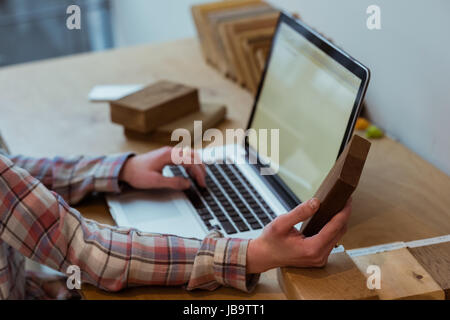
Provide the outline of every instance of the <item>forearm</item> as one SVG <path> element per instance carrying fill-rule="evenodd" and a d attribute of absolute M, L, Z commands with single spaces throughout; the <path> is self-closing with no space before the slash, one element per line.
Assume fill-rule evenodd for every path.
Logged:
<path fill-rule="evenodd" d="M 52 171 L 53 163 L 52 159 L 48 158 L 36 158 L 28 157 L 20 155 L 4 155 L 7 157 L 17 166 L 24 169 L 46 186 L 47 188 L 51 189 L 53 182 L 53 173 Z"/>
<path fill-rule="evenodd" d="M 0 157 L 0 204 L 0 238 L 27 257 L 55 269 L 65 272 L 70 264 L 80 266 L 83 282 L 90 283 L 106 290 L 115 291 L 129 286 L 140 285 L 187 285 L 188 289 L 202 288 L 212 290 L 221 285 L 228 285 L 247 291 L 251 290 L 259 277 L 246 275 L 247 240 L 225 239 L 216 231 L 203 241 L 173 236 L 143 233 L 133 229 L 108 227 L 83 218 L 78 211 L 69 207 L 60 196 L 48 190 L 24 170 L 12 166 L 12 163 L 3 161 Z"/>
<path fill-rule="evenodd" d="M 22 156 L 8 156 L 9 159 L 19 167 L 24 169 L 29 172 L 32 176 L 39 180 L 48 188 L 58 193 L 70 204 L 75 204 L 88 194 L 92 192 L 119 192 L 119 173 L 123 165 L 131 154 L 96 157 L 80 157 L 64 158 L 60 157 L 50 158 L 34 158 Z"/>

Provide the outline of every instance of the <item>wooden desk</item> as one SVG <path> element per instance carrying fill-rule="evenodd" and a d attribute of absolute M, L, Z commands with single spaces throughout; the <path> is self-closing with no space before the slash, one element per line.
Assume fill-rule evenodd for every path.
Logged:
<path fill-rule="evenodd" d="M 122 128 L 110 122 L 107 104 L 91 104 L 87 99 L 87 94 L 94 85 L 113 83 L 147 83 L 159 79 L 165 79 L 182 82 L 200 88 L 200 98 L 205 101 L 225 103 L 228 107 L 228 119 L 219 129 L 245 127 L 252 104 L 252 95 L 227 79 L 204 63 L 197 40 L 189 39 L 171 43 L 133 47 L 91 54 L 85 54 L 8 67 L 0 69 L 0 128 L 12 152 L 36 156 L 43 156 L 83 154 L 94 155 L 127 151 L 144 152 L 160 146 L 158 144 L 127 140 L 123 133 Z M 353 202 L 353 212 L 348 232 L 341 242 L 348 249 L 398 241 L 406 241 L 450 234 L 450 178 L 397 142 L 385 138 L 374 142 L 366 166 Z M 261 282 L 253 294 L 247 295 L 233 289 L 222 288 L 214 292 L 186 292 L 179 288 L 143 288 L 131 289 L 118 293 L 106 293 L 87 285 L 83 288 L 87 299 L 131 298 L 140 299 L 250 299 L 284 299 L 285 297 L 278 284 L 275 270 L 263 274 Z M 105 223 L 113 224 L 103 198 L 89 199 L 77 207 L 85 216 Z"/>

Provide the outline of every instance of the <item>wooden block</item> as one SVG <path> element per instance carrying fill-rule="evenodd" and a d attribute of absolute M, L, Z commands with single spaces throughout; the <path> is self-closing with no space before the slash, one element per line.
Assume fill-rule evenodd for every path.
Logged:
<path fill-rule="evenodd" d="M 137 132 L 146 133 L 153 131 L 158 127 L 173 121 L 188 114 L 199 110 L 198 90 L 184 85 L 166 81 L 160 81 L 136 92 L 118 100 L 110 102 L 111 121 L 122 125 L 126 128 Z"/>
<path fill-rule="evenodd" d="M 409 251 L 415 258 L 432 277 L 445 292 L 445 298 L 450 301 L 450 242 L 445 242 L 436 244 L 412 248 L 408 248 Z"/>
<path fill-rule="evenodd" d="M 249 19 L 269 13 L 278 12 L 274 8 L 265 3 L 261 3 L 261 4 L 228 9 L 217 12 L 208 13 L 206 17 L 208 19 L 210 26 L 210 33 L 211 33 L 213 42 L 211 47 L 214 51 L 214 59 L 213 63 L 223 74 L 228 75 L 228 63 L 223 42 L 219 30 L 219 26 L 223 23 L 235 21 L 240 21 Z"/>
<path fill-rule="evenodd" d="M 381 272 L 381 288 L 376 290 L 380 299 L 437 299 L 442 300 L 445 296 L 444 292 L 431 276 L 413 256 L 406 247 L 401 249 L 360 256 L 352 257 L 359 270 L 367 276 L 366 272 L 369 265 L 375 265 L 379 267 Z"/>
<path fill-rule="evenodd" d="M 255 54 L 257 58 L 258 66 L 261 72 L 264 70 L 268 57 L 270 50 L 270 48 L 266 48 L 268 49 L 258 49 Z"/>
<path fill-rule="evenodd" d="M 218 12 L 229 9 L 242 7 L 249 6 L 255 6 L 260 5 L 265 2 L 258 0 L 229 0 L 227 1 L 221 1 L 203 4 L 195 5 L 191 7 L 192 14 L 205 58 L 207 61 L 214 65 L 214 60 L 216 62 L 213 36 L 211 32 L 211 26 L 207 18 L 208 13 Z"/>
<path fill-rule="evenodd" d="M 235 39 L 239 33 L 260 29 L 262 29 L 270 27 L 275 28 L 279 16 L 279 12 L 276 12 L 267 14 L 252 18 L 245 19 L 224 23 L 219 26 L 219 32 L 221 40 L 222 40 L 225 53 L 228 64 L 228 72 L 231 77 L 242 84 L 244 77 L 241 71 L 242 67 L 243 61 L 240 61 L 237 51 Z"/>
<path fill-rule="evenodd" d="M 283 288 L 288 299 L 306 300 L 331 299 L 335 300 L 366 299 L 377 299 L 377 295 L 374 291 L 367 288 L 365 276 L 359 270 L 350 257 L 344 252 L 330 254 L 327 265 L 323 268 L 281 268 L 279 279 L 281 287 Z"/>
<path fill-rule="evenodd" d="M 260 36 L 253 38 L 244 39 L 242 45 L 245 55 L 249 70 L 250 70 L 251 82 L 250 88 L 251 92 L 255 94 L 259 84 L 262 73 L 262 69 L 259 65 L 258 59 L 256 54 L 258 50 L 265 49 L 270 49 L 272 41 L 272 35 L 268 36 Z"/>
<path fill-rule="evenodd" d="M 266 28 L 248 31 L 239 33 L 233 40 L 235 45 L 236 60 L 240 61 L 241 68 L 239 73 L 242 78 L 240 79 L 241 83 L 252 91 L 254 91 L 254 84 L 255 82 L 252 77 L 252 72 L 249 65 L 247 54 L 243 45 L 246 41 L 258 39 L 261 41 L 267 40 L 271 41 L 275 30 L 275 26 Z"/>
<path fill-rule="evenodd" d="M 309 219 L 302 224 L 300 231 L 306 236 L 311 236 L 319 232 L 326 223 L 338 212 L 344 207 L 348 199 L 356 188 L 358 184 L 370 147 L 371 143 L 367 140 L 359 136 L 354 135 L 341 154 L 335 164 L 326 177 L 318 189 L 314 196 L 319 199 L 321 203 L 317 212 Z"/>
<path fill-rule="evenodd" d="M 226 108 L 224 105 L 212 103 L 202 103 L 199 111 L 190 114 L 184 117 L 160 127 L 157 128 L 156 131 L 146 134 L 145 134 L 124 128 L 124 132 L 127 138 L 138 140 L 153 141 L 165 144 L 174 145 L 179 143 L 179 141 L 171 141 L 171 135 L 174 130 L 180 128 L 188 130 L 192 139 L 191 144 L 195 142 L 194 129 L 194 121 L 202 121 L 202 130 L 201 135 L 206 129 L 212 128 L 223 120 L 226 115 Z M 196 138 L 201 138 L 202 136 Z"/>

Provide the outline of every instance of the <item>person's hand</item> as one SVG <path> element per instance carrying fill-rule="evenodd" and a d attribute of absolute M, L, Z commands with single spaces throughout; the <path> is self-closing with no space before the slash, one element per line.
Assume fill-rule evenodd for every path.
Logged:
<path fill-rule="evenodd" d="M 162 175 L 162 170 L 166 165 L 173 164 L 172 157 L 172 152 L 173 148 L 169 147 L 164 147 L 153 151 L 132 157 L 127 160 L 124 165 L 119 176 L 119 180 L 127 183 L 133 187 L 139 189 L 169 188 L 179 190 L 189 189 L 190 185 L 190 181 L 182 177 L 166 177 Z M 187 151 L 183 158 L 188 160 L 180 163 L 201 187 L 207 186 L 205 180 L 206 174 L 205 166 L 200 163 L 198 155 L 193 151 Z"/>
<path fill-rule="evenodd" d="M 318 199 L 313 198 L 308 201 L 301 204 L 288 213 L 281 215 L 265 227 L 261 236 L 250 241 L 247 251 L 247 273 L 260 273 L 273 268 L 286 266 L 299 267 L 321 267 L 326 265 L 329 255 L 338 241 L 345 233 L 347 228 L 347 224 L 351 211 L 351 200 L 350 198 L 343 210 L 334 216 L 322 229 L 319 233 L 311 237 L 306 237 L 299 232 L 294 226 L 300 222 L 304 221 L 313 215 L 319 207 L 320 203 Z"/>

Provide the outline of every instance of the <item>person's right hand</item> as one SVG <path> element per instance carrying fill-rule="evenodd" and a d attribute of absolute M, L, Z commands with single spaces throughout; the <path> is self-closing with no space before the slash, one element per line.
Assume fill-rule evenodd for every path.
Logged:
<path fill-rule="evenodd" d="M 334 216 L 322 229 L 319 233 L 311 237 L 306 237 L 299 232 L 294 226 L 300 222 L 304 221 L 313 215 L 319 207 L 320 203 L 318 199 L 313 198 L 308 201 L 301 204 L 288 213 L 281 215 L 265 227 L 261 236 L 250 241 L 247 251 L 247 273 L 260 273 L 276 267 L 290 266 L 297 267 L 322 267 L 327 263 L 329 255 L 338 241 L 345 233 L 347 228 L 347 224 L 351 211 L 351 200 L 350 198 L 343 210 Z"/>

